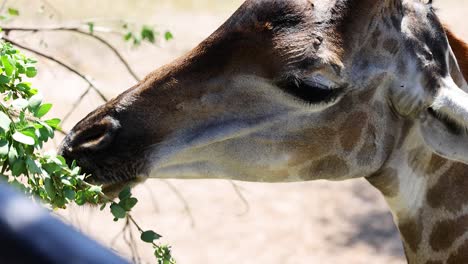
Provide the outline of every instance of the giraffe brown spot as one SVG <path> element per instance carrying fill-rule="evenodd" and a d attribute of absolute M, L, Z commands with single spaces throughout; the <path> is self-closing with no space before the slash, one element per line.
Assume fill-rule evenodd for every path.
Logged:
<path fill-rule="evenodd" d="M 380 191 L 385 197 L 390 197 L 388 198 L 394 197 L 398 194 L 399 188 L 399 181 L 398 177 L 397 172 L 395 169 L 391 168 L 386 168 L 381 171 L 371 176 L 366 178 L 368 182 Z"/>
<path fill-rule="evenodd" d="M 407 162 L 409 166 L 412 170 L 414 172 L 419 171 L 421 170 L 423 165 L 424 165 L 424 162 L 422 162 L 425 158 L 425 152 L 423 147 L 419 147 L 409 151 L 408 155 L 408 159 Z"/>
<path fill-rule="evenodd" d="M 397 53 L 399 50 L 399 44 L 397 40 L 395 39 L 386 39 L 383 43 L 383 48 L 391 54 L 393 55 Z"/>
<path fill-rule="evenodd" d="M 300 174 L 305 176 L 309 179 L 326 178 L 326 179 L 333 178 L 342 177 L 348 174 L 349 168 L 346 162 L 342 159 L 334 155 L 329 156 L 325 157 L 312 163 L 310 167 L 303 169 Z"/>
<path fill-rule="evenodd" d="M 398 226 L 401 234 L 406 244 L 413 252 L 417 251 L 418 247 L 422 240 L 422 233 L 423 229 L 421 217 L 416 218 L 418 219 L 409 219 L 401 222 Z"/>
<path fill-rule="evenodd" d="M 465 242 L 456 252 L 451 255 L 447 261 L 447 264 L 455 264 L 468 263 L 468 241 L 465 241 Z"/>
<path fill-rule="evenodd" d="M 434 208 L 443 208 L 451 212 L 459 212 L 463 207 L 468 198 L 467 185 L 468 187 L 468 165 L 460 163 L 453 163 L 446 173 L 440 177 L 437 183 L 428 191 L 427 196 L 427 200 L 429 205 Z"/>
<path fill-rule="evenodd" d="M 340 138 L 340 143 L 343 149 L 347 152 L 349 152 L 354 149 L 354 148 L 361 139 L 363 129 L 367 122 L 367 114 L 363 112 L 357 112 L 350 114 L 343 124 L 341 126 L 339 131 L 342 136 Z"/>
<path fill-rule="evenodd" d="M 376 87 L 375 87 L 369 86 L 366 91 L 359 95 L 359 100 L 362 102 L 368 102 L 372 99 L 376 92 Z"/>
<path fill-rule="evenodd" d="M 370 164 L 375 160 L 375 156 L 377 152 L 376 140 L 376 133 L 377 135 L 376 129 L 374 125 L 370 124 L 367 131 L 364 145 L 362 146 L 357 155 L 357 161 L 358 165 L 363 166 L 369 165 Z"/>
<path fill-rule="evenodd" d="M 425 263 L 426 264 L 443 264 L 443 262 L 442 261 L 434 260 L 430 260 Z"/>
<path fill-rule="evenodd" d="M 465 226 L 468 226 L 468 215 L 452 220 L 449 220 L 438 222 L 435 226 L 430 236 L 430 244 L 432 248 L 436 251 L 446 250 L 454 243 L 456 239 L 460 237 L 467 231 Z"/>
<path fill-rule="evenodd" d="M 447 160 L 444 158 L 443 158 L 436 154 L 432 154 L 432 155 L 427 168 L 426 170 L 427 174 L 431 175 L 433 174 L 439 169 L 446 164 Z"/>
<path fill-rule="evenodd" d="M 290 147 L 293 151 L 294 155 L 290 160 L 288 164 L 290 166 L 294 166 L 303 164 L 305 162 L 328 154 L 332 148 L 330 147 L 334 142 L 336 136 L 336 132 L 334 129 L 326 127 L 320 127 L 318 128 L 309 128 L 297 135 L 293 134 L 288 137 L 289 138 L 282 143 Z"/>

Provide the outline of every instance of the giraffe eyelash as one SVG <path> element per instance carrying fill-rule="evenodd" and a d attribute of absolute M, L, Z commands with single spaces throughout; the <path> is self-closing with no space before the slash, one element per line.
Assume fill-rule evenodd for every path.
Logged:
<path fill-rule="evenodd" d="M 289 76 L 278 82 L 278 85 L 282 91 L 301 100 L 310 104 L 327 104 L 335 101 L 342 93 L 344 89 L 340 88 L 330 87 L 328 86 L 308 78 L 304 80 L 295 76 Z"/>

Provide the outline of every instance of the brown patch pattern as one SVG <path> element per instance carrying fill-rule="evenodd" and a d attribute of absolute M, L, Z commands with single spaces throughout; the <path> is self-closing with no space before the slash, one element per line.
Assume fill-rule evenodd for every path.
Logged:
<path fill-rule="evenodd" d="M 405 221 L 402 221 L 398 226 L 401 234 L 407 246 L 408 246 L 414 251 L 412 252 L 417 252 L 418 247 L 422 240 L 422 234 L 423 230 L 422 221 L 420 217 L 417 218 L 419 219 L 409 219 Z"/>
<path fill-rule="evenodd" d="M 317 128 L 310 128 L 303 131 L 299 134 L 295 135 L 295 134 L 290 135 L 286 141 L 285 139 L 284 144 L 291 148 L 291 151 L 294 155 L 290 160 L 288 164 L 290 166 L 294 166 L 303 164 L 305 162 L 324 156 L 328 154 L 332 148 L 330 147 L 334 142 L 336 136 L 336 132 L 334 129 L 326 127 L 321 127 Z"/>
<path fill-rule="evenodd" d="M 343 149 L 347 152 L 352 151 L 357 144 L 361 139 L 362 131 L 367 122 L 367 114 L 363 112 L 356 112 L 351 114 L 350 114 L 343 124 L 341 126 L 339 131 L 341 135 L 340 139 L 340 143 Z"/>
<path fill-rule="evenodd" d="M 442 261 L 430 260 L 425 263 L 426 264 L 443 264 L 443 262 Z"/>
<path fill-rule="evenodd" d="M 460 237 L 466 232 L 466 228 L 459 228 L 468 226 L 468 215 L 454 220 L 447 220 L 439 222 L 436 224 L 430 236 L 430 246 L 436 251 L 446 250 L 454 243 L 456 239 Z"/>
<path fill-rule="evenodd" d="M 383 43 L 383 48 L 391 54 L 393 55 L 397 53 L 399 50 L 399 44 L 397 40 L 395 39 L 386 39 Z"/>
<path fill-rule="evenodd" d="M 347 164 L 344 160 L 339 157 L 335 155 L 331 155 L 312 163 L 312 165 L 299 173 L 302 175 L 309 176 L 310 179 L 325 178 L 336 178 L 346 176 L 349 172 L 349 168 Z"/>
<path fill-rule="evenodd" d="M 358 165 L 363 166 L 369 165 L 374 159 L 375 161 L 375 156 L 377 152 L 377 148 L 376 129 L 374 125 L 370 124 L 367 131 L 364 145 L 362 146 L 357 155 L 357 161 Z"/>
<path fill-rule="evenodd" d="M 446 164 L 447 160 L 448 159 L 443 158 L 436 154 L 432 154 L 430 161 L 426 170 L 427 174 L 432 175 L 439 169 L 444 165 Z"/>
<path fill-rule="evenodd" d="M 447 261 L 447 264 L 457 264 L 468 263 L 468 241 L 466 241 L 455 253 L 451 255 Z"/>
<path fill-rule="evenodd" d="M 468 185 L 468 165 L 460 163 L 454 163 L 444 175 L 440 177 L 437 183 L 428 191 L 427 196 L 427 200 L 429 205 L 434 208 L 444 208 L 451 212 L 459 212 L 463 207 L 468 199 L 468 192 L 466 188 Z"/>

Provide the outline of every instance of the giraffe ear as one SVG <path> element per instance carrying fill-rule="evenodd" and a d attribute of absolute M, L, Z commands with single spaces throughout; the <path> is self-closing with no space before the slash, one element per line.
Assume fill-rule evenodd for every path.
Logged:
<path fill-rule="evenodd" d="M 468 45 L 464 41 L 459 38 L 444 24 L 444 28 L 446 32 L 447 36 L 453 55 L 450 62 L 451 74 L 452 76 L 459 86 L 464 86 L 464 84 L 468 78 Z M 462 77 L 465 81 L 460 80 Z M 453 57 L 456 57 L 454 62 Z"/>
<path fill-rule="evenodd" d="M 420 132 L 426 144 L 436 153 L 449 159 L 462 162 L 468 164 L 468 136 L 466 132 L 468 125 L 468 94 L 457 85 L 452 78 L 449 77 L 442 80 L 442 85 L 432 104 L 423 118 L 420 124 Z"/>

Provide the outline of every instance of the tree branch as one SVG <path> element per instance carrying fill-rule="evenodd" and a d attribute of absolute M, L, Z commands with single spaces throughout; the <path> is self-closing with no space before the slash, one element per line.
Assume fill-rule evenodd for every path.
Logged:
<path fill-rule="evenodd" d="M 77 70 L 68 65 L 61 61 L 51 56 L 31 48 L 27 47 L 12 40 L 6 37 L 2 37 L 5 41 L 9 42 L 15 46 L 33 53 L 37 55 L 52 61 L 76 75 L 82 79 L 86 82 L 87 82 L 90 87 L 97 92 L 97 93 L 103 101 L 107 102 L 108 100 L 104 94 L 95 86 L 91 80 L 90 80 L 84 75 Z"/>
<path fill-rule="evenodd" d="M 72 105 L 72 106 L 65 116 L 62 119 L 62 123 L 66 123 L 65 122 L 71 115 L 76 109 L 79 104 L 83 99 L 90 91 L 92 88 L 93 87 L 89 86 L 88 87 L 79 97 Z"/>
<path fill-rule="evenodd" d="M 60 27 L 38 28 L 32 28 L 10 27 L 4 27 L 2 28 L 7 36 L 11 31 L 22 31 L 33 32 L 33 33 L 41 31 L 65 31 L 72 32 L 86 36 L 94 39 L 101 43 L 111 50 L 120 61 L 125 67 L 129 73 L 136 81 L 140 81 L 140 79 L 135 72 L 131 67 L 128 62 L 127 62 L 116 48 L 106 40 L 100 37 L 89 32 L 84 31 L 79 27 Z"/>
<path fill-rule="evenodd" d="M 182 203 L 185 211 L 189 217 L 191 222 L 191 226 L 192 228 L 195 227 L 195 220 L 192 213 L 189 205 L 188 204 L 188 203 L 184 197 L 179 191 L 170 181 L 166 180 L 162 179 L 164 180 L 160 180 L 163 182 L 172 190 Z"/>
<path fill-rule="evenodd" d="M 229 182 L 233 188 L 235 192 L 240 199 L 243 203 L 245 207 L 245 208 L 244 212 L 240 213 L 239 216 L 241 216 L 247 214 L 250 210 L 250 206 L 247 200 L 242 193 L 238 185 L 236 184 L 231 180 L 229 180 Z"/>

